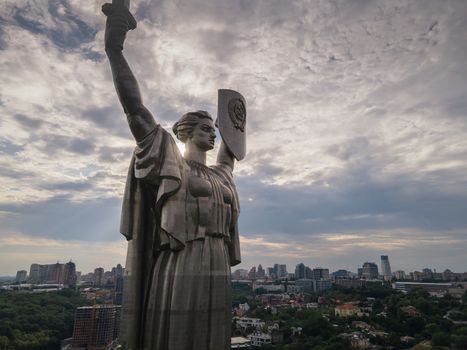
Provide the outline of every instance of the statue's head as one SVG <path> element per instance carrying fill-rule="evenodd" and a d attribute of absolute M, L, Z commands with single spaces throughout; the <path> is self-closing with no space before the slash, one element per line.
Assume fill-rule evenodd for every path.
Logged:
<path fill-rule="evenodd" d="M 174 125 L 172 129 L 177 138 L 184 143 L 189 143 L 193 144 L 202 150 L 206 151 L 214 148 L 214 141 L 216 137 L 213 119 L 208 112 L 199 110 L 194 112 L 189 112 L 183 115 Z"/>

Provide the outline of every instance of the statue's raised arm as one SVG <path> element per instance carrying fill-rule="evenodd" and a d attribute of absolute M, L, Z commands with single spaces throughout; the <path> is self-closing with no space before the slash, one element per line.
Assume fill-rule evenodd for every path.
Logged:
<path fill-rule="evenodd" d="M 105 32 L 105 50 L 110 63 L 115 87 L 120 101 L 126 114 L 131 131 L 137 142 L 141 141 L 147 134 L 153 130 L 156 124 L 152 115 L 143 104 L 141 94 L 136 80 L 126 60 L 123 55 L 123 45 L 128 31 L 136 28 L 136 21 L 129 11 L 128 7 L 129 1 L 121 0 L 113 0 L 112 4 L 104 4 L 101 9 L 107 17 Z"/>

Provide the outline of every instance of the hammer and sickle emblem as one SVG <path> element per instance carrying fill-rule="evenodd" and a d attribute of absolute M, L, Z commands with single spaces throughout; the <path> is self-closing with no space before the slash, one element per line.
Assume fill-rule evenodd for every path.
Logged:
<path fill-rule="evenodd" d="M 239 98 L 234 98 L 229 101 L 228 106 L 228 112 L 231 120 L 235 128 L 239 129 L 240 131 L 244 132 L 245 128 L 246 120 L 246 110 L 244 102 Z"/>

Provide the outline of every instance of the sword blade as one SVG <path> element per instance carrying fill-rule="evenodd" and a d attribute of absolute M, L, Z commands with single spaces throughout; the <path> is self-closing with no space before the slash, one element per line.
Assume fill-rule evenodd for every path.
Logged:
<path fill-rule="evenodd" d="M 130 4 L 130 0 L 112 0 L 112 4 L 113 4 L 117 6 L 122 6 L 128 9 L 129 9 Z"/>

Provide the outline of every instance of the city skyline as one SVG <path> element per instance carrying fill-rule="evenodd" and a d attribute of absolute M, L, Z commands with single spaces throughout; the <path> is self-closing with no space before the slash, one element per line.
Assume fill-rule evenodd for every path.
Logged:
<path fill-rule="evenodd" d="M 139 27 L 128 34 L 125 53 L 138 79 L 146 104 L 167 131 L 185 111 L 203 109 L 216 116 L 218 88 L 231 88 L 243 93 L 247 102 L 248 155 L 236 166 L 235 175 L 241 203 L 239 226 L 243 262 L 239 267 L 270 266 L 277 261 L 290 266 L 301 263 L 354 270 L 365 261 L 379 262 L 380 255 L 389 255 L 392 269 L 416 270 L 425 267 L 462 271 L 466 270 L 467 232 L 467 115 L 467 64 L 467 2 L 451 0 L 414 2 L 360 1 L 215 1 L 157 2 L 133 0 L 130 5 Z M 109 267 L 125 263 L 126 241 L 119 233 L 120 211 L 125 179 L 134 144 L 116 95 L 103 48 L 104 16 L 100 9 L 102 3 L 71 0 L 40 2 L 7 0 L 0 10 L 0 185 L 0 275 L 9 275 L 34 263 L 74 260 L 85 271 L 96 266 Z M 207 163 L 215 162 L 215 153 L 210 152 Z"/>
<path fill-rule="evenodd" d="M 319 269 L 323 268 L 329 270 L 329 272 L 334 272 L 340 270 L 345 270 L 357 274 L 359 269 L 367 262 L 374 263 L 381 269 L 380 275 L 383 276 L 382 269 L 382 263 L 378 263 L 377 261 L 369 261 L 371 260 L 362 261 L 360 265 L 353 267 L 355 268 L 333 267 L 331 268 L 327 266 L 318 264 L 308 264 L 305 260 L 289 264 L 284 264 L 288 274 L 293 274 L 297 266 L 304 264 L 303 268 Z M 399 268 L 393 269 L 392 276 L 397 271 L 402 271 L 406 273 L 418 271 L 422 271 L 426 269 L 439 273 L 448 270 L 457 273 L 462 273 L 467 272 L 467 267 L 463 270 L 454 270 L 448 267 L 437 268 L 432 266 L 426 266 L 415 269 L 408 269 L 401 266 Z M 275 265 L 279 265 L 284 262 L 276 262 L 269 265 L 260 262 L 259 264 L 247 266 L 243 263 L 232 268 L 232 272 L 239 270 L 243 270 L 247 271 L 258 266 L 262 266 L 266 275 L 267 275 L 267 269 L 271 268 Z M 76 264 L 76 271 L 84 275 L 94 273 L 96 269 L 102 268 L 105 271 L 111 272 L 118 264 L 121 267 L 125 268 L 124 264 L 118 263 L 116 265 L 110 266 L 94 266 L 88 270 L 79 268 L 79 265 Z M 30 267 L 37 264 L 36 262 L 32 262 L 29 266 L 19 268 L 13 273 L 0 275 L 0 277 L 14 277 L 19 271 L 26 271 L 29 279 Z M 62 264 L 61 265 L 67 264 L 57 260 L 56 263 L 50 262 L 43 263 L 46 265 Z M 75 263 L 71 258 L 68 262 L 72 262 Z"/>

